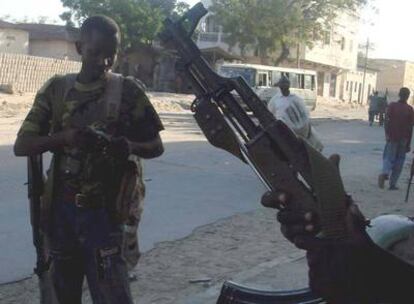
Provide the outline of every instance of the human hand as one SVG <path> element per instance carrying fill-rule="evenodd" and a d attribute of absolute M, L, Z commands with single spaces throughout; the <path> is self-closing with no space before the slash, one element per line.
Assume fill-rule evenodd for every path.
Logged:
<path fill-rule="evenodd" d="M 69 128 L 56 133 L 56 136 L 61 146 L 72 148 L 78 147 L 80 144 L 81 134 L 81 130 L 76 128 Z"/>
<path fill-rule="evenodd" d="M 129 141 L 124 137 L 115 137 L 111 139 L 111 140 L 108 147 L 108 154 L 109 154 L 118 159 L 122 160 L 126 160 L 131 153 L 131 149 Z"/>
<path fill-rule="evenodd" d="M 353 297 L 360 298 L 363 291 L 359 292 L 359 279 L 364 277 L 363 263 L 370 251 L 372 242 L 367 234 L 365 230 L 367 222 L 357 206 L 353 201 L 351 197 L 347 196 L 346 227 L 347 235 L 346 239 L 337 240 L 325 239 L 319 237 L 318 235 L 321 230 L 321 222 L 318 214 L 310 212 L 304 212 L 293 210 L 289 208 L 289 193 L 272 193 L 268 192 L 262 198 L 262 204 L 267 207 L 278 206 L 285 206 L 277 215 L 277 219 L 281 224 L 281 231 L 284 236 L 299 248 L 307 251 L 307 258 L 309 269 L 309 282 L 311 289 L 333 303 L 354 303 Z M 334 162 L 339 164 L 339 157 L 330 158 Z"/>

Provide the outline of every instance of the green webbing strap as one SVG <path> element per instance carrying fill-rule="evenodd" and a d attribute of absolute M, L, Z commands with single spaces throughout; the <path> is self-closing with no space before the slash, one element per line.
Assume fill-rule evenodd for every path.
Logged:
<path fill-rule="evenodd" d="M 347 236 L 345 226 L 346 202 L 346 195 L 340 174 L 338 168 L 330 161 L 304 141 L 307 152 L 311 170 L 312 186 L 319 205 L 318 207 L 322 226 L 322 237 L 331 239 L 344 238 Z"/>
<path fill-rule="evenodd" d="M 61 131 L 62 127 L 62 119 L 64 108 L 64 103 L 68 93 L 73 87 L 76 81 L 77 74 L 70 74 L 63 76 L 59 76 L 55 83 L 55 98 L 52 102 L 52 109 L 51 134 Z M 55 185 L 55 178 L 59 167 L 60 155 L 59 153 L 54 153 L 51 163 L 47 181 L 45 185 L 45 189 L 44 194 L 42 200 L 42 222 L 43 226 L 47 226 L 50 218 L 50 213 L 52 209 L 52 205 Z"/>

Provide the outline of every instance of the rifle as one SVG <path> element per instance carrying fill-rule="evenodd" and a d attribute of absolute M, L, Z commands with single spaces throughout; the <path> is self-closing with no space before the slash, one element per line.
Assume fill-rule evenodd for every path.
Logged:
<path fill-rule="evenodd" d="M 285 124 L 274 118 L 265 105 L 242 78 L 225 78 L 215 73 L 201 54 L 200 50 L 191 38 L 199 21 L 208 12 L 200 2 L 192 8 L 178 22 L 167 18 L 164 23 L 164 29 L 160 35 L 161 42 L 167 47 L 175 49 L 180 59 L 180 67 L 190 82 L 196 97 L 192 105 L 195 119 L 209 142 L 216 147 L 226 150 L 250 165 L 259 178 L 269 190 L 274 192 L 282 191 L 290 194 L 289 206 L 277 206 L 281 208 L 289 208 L 301 212 L 313 211 L 318 214 L 321 221 L 321 237 L 332 239 L 342 239 L 347 237 L 345 228 L 346 196 L 338 168 L 321 154 L 295 135 Z M 254 115 L 248 115 L 245 110 L 246 106 Z"/>
<path fill-rule="evenodd" d="M 53 285 L 49 276 L 48 271 L 50 264 L 47 257 L 45 245 L 45 237 L 42 231 L 40 222 L 41 214 L 41 197 L 44 190 L 43 167 L 42 155 L 29 156 L 27 160 L 28 168 L 28 195 L 30 206 L 30 212 L 33 240 L 33 244 L 36 250 L 36 265 L 34 269 L 35 274 L 39 277 L 40 297 L 40 303 L 45 304 L 57 304 L 58 302 L 54 293 Z"/>
<path fill-rule="evenodd" d="M 412 183 L 414 175 L 414 158 L 411 165 L 410 173 L 410 177 L 408 183 L 405 199 L 406 204 L 407 203 L 409 198 L 410 190 Z"/>

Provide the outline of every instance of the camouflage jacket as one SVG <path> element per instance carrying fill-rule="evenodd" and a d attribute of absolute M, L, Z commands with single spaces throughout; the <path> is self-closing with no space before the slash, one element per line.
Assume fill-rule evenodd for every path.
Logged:
<path fill-rule="evenodd" d="M 163 128 L 162 123 L 145 93 L 143 86 L 133 78 L 123 78 L 122 87 L 122 97 L 120 102 L 118 119 L 109 125 L 105 118 L 105 107 L 102 101 L 107 81 L 106 77 L 87 85 L 75 81 L 68 85 L 69 76 L 54 76 L 41 88 L 37 94 L 33 105 L 19 131 L 17 136 L 34 135 L 46 136 L 66 128 L 82 128 L 87 127 L 102 128 L 113 136 L 124 136 L 134 142 L 143 142 L 153 140 Z M 71 187 L 74 191 L 87 192 L 92 195 L 104 193 L 105 186 L 99 176 L 109 176 L 113 168 L 107 167 L 108 172 L 102 172 L 103 168 L 99 158 L 75 149 L 66 148 L 61 151 L 55 151 L 44 197 L 45 216 L 47 217 L 52 203 L 65 187 Z M 133 155 L 132 159 L 136 164 L 139 177 L 136 182 L 138 191 L 134 191 L 136 200 L 142 200 L 144 192 L 141 163 L 138 157 Z"/>

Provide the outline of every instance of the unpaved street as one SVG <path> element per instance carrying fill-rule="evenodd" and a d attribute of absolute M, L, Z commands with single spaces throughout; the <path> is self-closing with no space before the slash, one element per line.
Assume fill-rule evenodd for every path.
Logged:
<path fill-rule="evenodd" d="M 151 248 L 154 243 L 163 241 L 144 254 L 136 271 L 138 280 L 132 283 L 132 290 L 137 304 L 196 303 L 195 299 L 209 287 L 231 278 L 237 278 L 239 274 L 266 262 L 271 263 L 275 258 L 296 257 L 301 254 L 281 237 L 274 219 L 274 212 L 260 208 L 258 201 L 263 189 L 251 171 L 236 159 L 208 145 L 193 122 L 190 113 L 171 114 L 161 115 L 167 129 L 163 136 L 166 143 L 166 153 L 162 158 L 145 163 L 148 192 L 144 216 L 140 232 L 146 250 Z M 403 190 L 394 192 L 376 189 L 376 178 L 380 168 L 383 143 L 383 130 L 377 127 L 370 128 L 361 118 L 365 118 L 365 109 L 353 109 L 321 105 L 314 114 L 315 125 L 326 146 L 325 154 L 340 153 L 343 159 L 341 168 L 347 190 L 354 196 L 367 216 L 373 216 L 384 213 L 414 214 L 414 194 L 409 204 L 403 203 Z M 26 263 L 26 269 L 32 265 L 27 251 L 33 252 L 30 242 L 30 229 L 26 223 L 27 215 L 13 204 L 24 204 L 25 201 L 11 203 L 3 198 L 0 215 L 1 231 L 0 239 L 8 241 L 11 248 L 21 247 L 25 251 L 19 264 Z M 2 170 L 1 181 L 2 193 L 24 190 L 21 181 L 24 176 L 24 163 L 11 160 L 10 144 L 2 147 L 0 153 Z M 32 278 L 19 283 L 0 286 L 0 303 L 34 303 L 37 296 L 36 279 Z M 209 284 L 191 284 L 190 279 L 211 278 Z M 1 270 L 4 275 L 5 257 L 0 257 Z M 405 189 L 406 176 L 401 179 L 401 188 Z M 200 303 L 214 303 L 214 294 L 210 299 Z M 282 274 L 296 279 L 296 273 Z M 19 199 L 25 200 L 25 193 L 19 193 Z M 10 132 L 10 128 L 3 128 L 4 132 Z M 300 269 L 303 279 L 305 269 Z"/>

